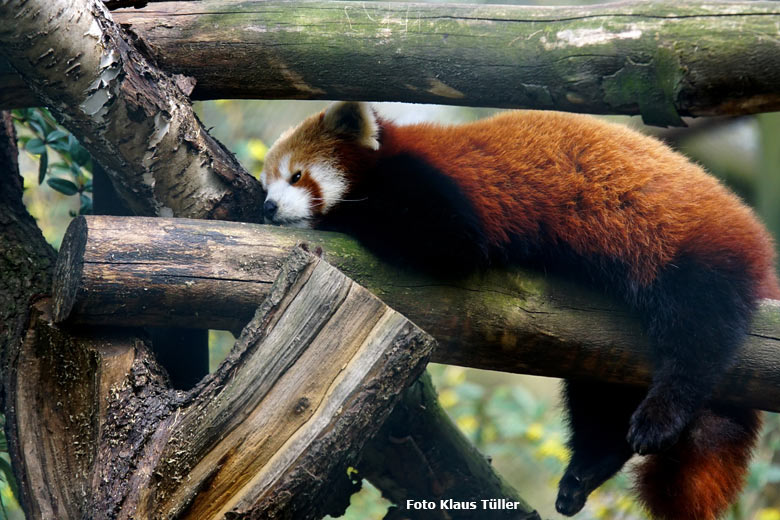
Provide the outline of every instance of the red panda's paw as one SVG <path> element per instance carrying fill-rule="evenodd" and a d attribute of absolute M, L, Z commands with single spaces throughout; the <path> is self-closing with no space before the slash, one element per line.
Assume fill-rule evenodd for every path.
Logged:
<path fill-rule="evenodd" d="M 636 453 L 643 455 L 658 453 L 663 451 L 674 445 L 690 420 L 690 414 L 683 407 L 677 406 L 662 396 L 648 395 L 631 417 L 627 440 L 629 444 Z"/>
<path fill-rule="evenodd" d="M 586 487 L 582 480 L 567 470 L 566 474 L 562 477 L 559 486 L 559 490 L 555 506 L 558 512 L 566 516 L 572 516 L 579 512 L 584 506 L 591 490 Z"/>

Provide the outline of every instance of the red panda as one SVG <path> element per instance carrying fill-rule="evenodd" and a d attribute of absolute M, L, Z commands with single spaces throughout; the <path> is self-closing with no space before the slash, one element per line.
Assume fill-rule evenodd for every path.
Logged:
<path fill-rule="evenodd" d="M 640 315 L 652 345 L 653 377 L 649 390 L 628 390 L 595 382 L 565 381 L 564 395 L 570 429 L 571 459 L 560 482 L 556 508 L 566 516 L 579 512 L 591 492 L 618 471 L 634 453 L 646 455 L 638 467 L 639 496 L 655 518 L 674 520 L 708 520 L 718 518 L 739 494 L 760 426 L 759 412 L 709 403 L 707 399 L 744 339 L 758 298 L 780 298 L 772 239 L 747 206 L 707 173 L 658 141 L 623 127 L 587 116 L 551 112 L 515 111 L 456 127 L 427 124 L 400 126 L 378 118 L 367 104 L 340 101 L 285 133 L 269 150 L 261 180 L 267 194 L 263 209 L 268 223 L 336 230 L 353 234 L 379 255 L 437 273 L 463 273 L 498 264 L 529 264 L 576 277 L 620 297 Z"/>

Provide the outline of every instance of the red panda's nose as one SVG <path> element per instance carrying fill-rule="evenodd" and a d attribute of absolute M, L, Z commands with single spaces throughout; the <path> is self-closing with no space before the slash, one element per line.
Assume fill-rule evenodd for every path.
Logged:
<path fill-rule="evenodd" d="M 264 213 L 266 218 L 273 218 L 278 208 L 277 203 L 271 200 L 266 200 L 263 207 Z"/>

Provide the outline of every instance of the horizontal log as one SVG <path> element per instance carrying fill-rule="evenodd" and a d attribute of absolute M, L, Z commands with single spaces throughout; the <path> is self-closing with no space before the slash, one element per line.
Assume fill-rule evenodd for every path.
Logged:
<path fill-rule="evenodd" d="M 384 264 L 346 235 L 239 223 L 175 219 L 90 216 L 74 218 L 61 247 L 55 282 L 55 319 L 88 324 L 160 325 L 237 329 L 266 294 L 290 248 L 302 242 L 323 250 L 323 257 L 435 337 L 439 344 L 433 359 L 440 362 L 503 371 L 572 378 L 588 378 L 633 385 L 645 385 L 651 380 L 647 341 L 636 318 L 623 305 L 567 281 L 521 269 L 488 272 L 457 280 L 433 279 Z M 764 409 L 780 411 L 780 301 L 763 301 L 739 358 L 719 393 L 721 398 Z"/>
<path fill-rule="evenodd" d="M 780 54 L 777 47 L 779 6 L 771 1 L 699 3 L 668 0 L 656 2 L 633 1 L 593 6 L 557 7 L 494 5 L 434 5 L 382 2 L 201 0 L 151 3 L 144 8 L 114 11 L 113 18 L 143 38 L 157 62 L 167 71 L 184 74 L 198 80 L 193 95 L 197 99 L 252 98 L 337 99 L 438 103 L 474 106 L 523 107 L 597 113 L 642 114 L 649 123 L 677 124 L 681 115 L 740 114 L 780 110 Z M 5 64 L 0 64 L 0 106 L 18 106 L 35 102 Z"/>

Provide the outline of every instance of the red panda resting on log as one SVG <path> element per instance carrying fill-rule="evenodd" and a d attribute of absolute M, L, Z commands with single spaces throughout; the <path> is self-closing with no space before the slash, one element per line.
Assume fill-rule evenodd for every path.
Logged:
<path fill-rule="evenodd" d="M 634 453 L 645 455 L 638 472 L 638 488 L 643 501 L 655 518 L 673 520 L 707 520 L 719 517 L 740 492 L 760 426 L 759 412 L 707 403 L 709 395 L 743 341 L 758 298 L 780 298 L 780 288 L 774 271 L 772 239 L 748 207 L 707 173 L 655 139 L 590 116 L 521 110 L 460 126 L 425 124 L 398 126 L 378 118 L 366 103 L 340 102 L 311 117 L 282 136 L 268 152 L 261 181 L 268 194 L 264 206 L 267 223 L 349 232 L 380 256 L 435 273 L 465 273 L 498 264 L 534 265 L 579 279 L 621 298 L 639 313 L 652 344 L 653 380 L 649 390 L 634 390 L 591 382 L 565 381 L 572 458 L 560 482 L 556 508 L 567 516 L 580 511 L 590 493 L 618 471 Z"/>

